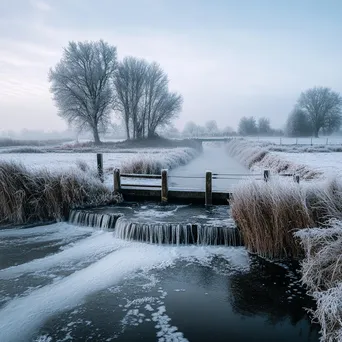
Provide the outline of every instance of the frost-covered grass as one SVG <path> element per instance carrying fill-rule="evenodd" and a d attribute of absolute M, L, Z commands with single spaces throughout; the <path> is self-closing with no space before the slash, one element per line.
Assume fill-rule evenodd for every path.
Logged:
<path fill-rule="evenodd" d="M 342 240 L 342 221 L 338 220 L 333 220 L 329 222 L 327 227 L 315 228 L 300 230 L 294 234 L 300 241 L 306 256 L 301 265 L 302 269 L 302 282 L 308 286 L 309 291 L 315 299 L 317 303 L 317 309 L 313 312 L 315 321 L 316 320 L 321 324 L 321 341 L 342 341 Z"/>
<path fill-rule="evenodd" d="M 23 146 L 48 146 L 60 144 L 68 140 L 64 139 L 46 140 L 25 140 L 6 138 L 0 138 L 0 147 L 4 147 Z"/>
<path fill-rule="evenodd" d="M 53 219 L 60 220 L 67 217 L 70 209 L 76 206 L 105 204 L 109 202 L 113 203 L 117 200 L 108 188 L 103 185 L 100 181 L 82 172 L 54 173 L 45 170 L 37 171 L 30 171 L 24 166 L 19 164 L 6 162 L 0 162 L 0 224 L 23 224 L 33 222 L 39 222 Z"/>
<path fill-rule="evenodd" d="M 149 174 L 160 174 L 162 169 L 172 169 L 178 166 L 185 165 L 197 156 L 198 156 L 199 152 L 192 148 L 177 148 L 164 153 L 153 154 L 149 153 L 136 155 L 130 159 L 123 162 L 121 168 L 122 172 L 128 173 Z"/>
<path fill-rule="evenodd" d="M 172 149 L 144 149 L 122 150 L 117 152 L 103 153 L 104 172 L 109 174 L 113 169 L 131 166 L 140 162 L 145 165 L 149 165 L 155 168 L 159 166 L 162 168 L 173 168 L 177 166 L 185 164 L 194 158 L 200 153 L 196 150 L 191 148 L 176 148 Z M 51 172 L 66 172 L 77 169 L 81 164 L 83 169 L 86 168 L 94 172 L 96 169 L 96 153 L 27 153 L 23 154 L 17 153 L 2 153 L 0 156 L 0 162 L 14 162 L 19 163 L 32 170 L 47 170 Z"/>
<path fill-rule="evenodd" d="M 297 165 L 301 164 L 312 170 L 315 174 L 319 174 L 323 177 L 342 176 L 342 152 L 316 153 L 284 153 L 280 152 L 271 154 L 274 155 L 283 160 L 287 160 L 291 163 Z"/>
<path fill-rule="evenodd" d="M 244 139 L 234 139 L 226 144 L 226 150 L 228 154 L 253 171 L 258 171 L 261 169 L 269 169 L 275 173 L 285 173 L 298 174 L 301 178 L 308 179 L 316 178 L 322 174 L 322 172 L 316 171 L 304 164 L 300 163 L 296 163 L 288 160 L 275 153 L 271 153 L 271 145 L 264 142 L 259 142 L 259 143 L 248 141 Z"/>
<path fill-rule="evenodd" d="M 274 258 L 297 257 L 301 255 L 302 250 L 292 235 L 294 229 L 314 227 L 325 222 L 330 219 L 342 216 L 342 183 L 336 180 L 322 182 L 297 184 L 287 180 L 274 178 L 267 182 L 250 180 L 241 183 L 236 186 L 231 203 L 231 212 L 241 232 L 246 247 L 251 251 L 263 256 Z"/>

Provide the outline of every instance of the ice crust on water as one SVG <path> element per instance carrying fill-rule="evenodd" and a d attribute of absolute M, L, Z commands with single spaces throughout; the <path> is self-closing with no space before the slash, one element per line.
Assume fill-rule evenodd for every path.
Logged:
<path fill-rule="evenodd" d="M 64 265 L 70 268 L 70 263 L 80 261 L 89 262 L 90 259 L 94 259 L 113 251 L 115 246 L 108 243 L 108 239 L 112 239 L 112 233 L 101 231 L 95 231 L 91 236 L 65 247 L 61 252 L 38 259 L 19 265 L 0 270 L 0 279 L 11 279 L 22 275 L 26 273 L 41 272 L 57 266 L 60 267 Z M 70 231 L 75 229 L 71 226 L 69 226 Z"/>
<path fill-rule="evenodd" d="M 220 256 L 228 261 L 233 266 L 248 267 L 249 261 L 247 252 L 242 248 L 183 246 L 179 247 L 148 245 L 143 243 L 120 241 L 105 234 L 89 238 L 83 245 L 79 243 L 70 248 L 55 255 L 55 261 L 63 262 L 63 252 L 68 252 L 71 261 L 74 255 L 82 255 L 81 250 L 85 250 L 88 242 L 91 243 L 92 239 L 106 237 L 107 243 L 114 251 L 87 267 L 76 272 L 49 285 L 34 290 L 26 296 L 14 298 L 0 310 L 0 341 L 8 342 L 22 340 L 28 340 L 50 316 L 67 310 L 71 310 L 84 301 L 86 296 L 112 286 L 124 278 L 140 270 L 146 272 L 154 268 L 161 268 L 169 266 L 177 259 L 187 259 L 191 262 L 199 262 L 206 265 L 216 256 Z M 171 335 L 166 332 L 167 316 L 159 310 L 156 318 L 163 334 L 159 339 L 170 340 Z M 39 267 L 51 267 L 53 258 L 45 257 L 39 261 Z M 184 342 L 182 335 L 175 333 L 171 336 Z M 166 293 L 161 293 L 161 298 L 165 297 Z M 14 267 L 12 270 L 19 276 Z"/>

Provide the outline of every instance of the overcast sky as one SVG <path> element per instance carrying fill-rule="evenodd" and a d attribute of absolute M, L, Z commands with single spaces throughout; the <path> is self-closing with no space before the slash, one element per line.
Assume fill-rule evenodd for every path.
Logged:
<path fill-rule="evenodd" d="M 52 100 L 47 79 L 48 70 L 61 58 L 63 48 L 71 40 L 94 40 L 103 39 L 117 47 L 119 59 L 131 55 L 159 62 L 169 76 L 171 89 L 180 92 L 184 97 L 183 111 L 175 124 L 180 130 L 188 120 L 192 120 L 202 124 L 211 119 L 215 119 L 219 126 L 237 126 L 240 116 L 270 117 L 273 127 L 282 127 L 300 92 L 315 85 L 327 86 L 342 93 L 342 1 L 338 0 L 234 0 L 57 0 L 0 0 L 0 102 L 1 130 L 42 129 L 47 130 L 64 130 L 67 126 L 58 116 Z"/>

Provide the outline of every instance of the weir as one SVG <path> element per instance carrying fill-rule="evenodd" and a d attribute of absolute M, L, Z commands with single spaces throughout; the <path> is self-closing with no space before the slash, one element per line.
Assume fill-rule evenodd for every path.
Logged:
<path fill-rule="evenodd" d="M 121 214 L 105 214 L 107 213 L 100 214 L 91 211 L 75 210 L 71 210 L 69 217 L 69 223 L 80 226 L 84 226 L 88 227 L 106 229 L 114 229 L 118 218 L 122 216 Z"/>
<path fill-rule="evenodd" d="M 210 245 L 239 246 L 244 245 L 239 231 L 229 217 L 227 210 L 222 210 L 222 207 L 218 208 L 212 208 L 209 211 L 202 207 L 180 206 L 160 206 L 150 205 L 132 207 L 128 206 L 95 209 L 93 210 L 72 210 L 69 219 L 69 223 L 74 225 L 85 226 L 102 229 L 112 230 L 115 238 L 158 244 L 179 245 L 197 245 L 201 246 Z"/>

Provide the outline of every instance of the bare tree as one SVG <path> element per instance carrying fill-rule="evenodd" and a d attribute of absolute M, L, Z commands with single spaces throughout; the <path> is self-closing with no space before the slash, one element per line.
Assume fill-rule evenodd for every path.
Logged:
<path fill-rule="evenodd" d="M 323 87 L 314 87 L 301 94 L 298 101 L 298 107 L 306 113 L 310 119 L 315 137 L 318 137 L 319 131 L 325 126 L 327 122 L 334 122 L 340 124 L 340 120 L 336 120 L 336 118 L 341 116 L 342 99 L 339 93 L 333 91 L 329 88 Z M 329 119 L 335 117 L 334 121 Z"/>
<path fill-rule="evenodd" d="M 286 134 L 287 136 L 296 137 L 311 136 L 313 131 L 311 122 L 307 114 L 301 109 L 297 107 L 296 106 L 290 114 L 289 114 L 286 125 Z"/>
<path fill-rule="evenodd" d="M 145 60 L 132 57 L 126 57 L 119 65 L 115 76 L 114 83 L 117 99 L 115 108 L 122 113 L 126 128 L 127 138 L 130 139 L 130 122 L 132 125 L 133 138 L 137 138 L 140 128 L 138 127 L 140 124 L 138 119 L 139 113 L 139 105 L 144 94 L 144 86 L 146 79 L 146 75 L 148 67 L 148 64 Z"/>
<path fill-rule="evenodd" d="M 244 117 L 242 117 L 239 122 L 238 131 L 240 135 L 245 136 L 251 135 L 255 135 L 258 133 L 258 129 L 256 121 L 254 117 L 248 117 L 250 118 Z"/>
<path fill-rule="evenodd" d="M 140 138 L 154 135 L 157 128 L 167 124 L 181 110 L 182 100 L 181 96 L 175 93 L 168 92 L 168 80 L 167 76 L 157 63 L 149 63 L 145 60 L 132 57 L 126 57 L 119 65 L 114 82 L 117 99 L 115 109 L 122 114 L 126 128 L 127 138 L 130 139 L 132 133 L 132 138 Z"/>
<path fill-rule="evenodd" d="M 151 114 L 149 118 L 148 125 L 148 136 L 150 137 L 154 136 L 158 127 L 162 127 L 169 123 L 181 110 L 183 101 L 182 96 L 176 93 L 165 90 L 161 93 L 160 93 L 156 102 L 152 108 Z"/>
<path fill-rule="evenodd" d="M 270 134 L 272 130 L 270 125 L 270 121 L 269 119 L 265 117 L 260 117 L 258 121 L 258 133 L 261 135 L 266 135 Z"/>
<path fill-rule="evenodd" d="M 216 121 L 214 120 L 210 120 L 205 123 L 205 128 L 209 136 L 217 136 L 219 133 L 219 129 Z"/>
<path fill-rule="evenodd" d="M 59 111 L 59 115 L 71 124 L 75 125 L 80 129 L 84 129 L 91 130 L 96 144 L 100 143 L 99 131 L 106 129 L 110 120 L 110 115 L 113 105 L 114 95 L 111 82 L 117 65 L 116 54 L 116 48 L 101 40 L 97 42 L 69 42 L 69 45 L 64 49 L 63 56 L 59 63 L 49 73 L 50 88 Z"/>

